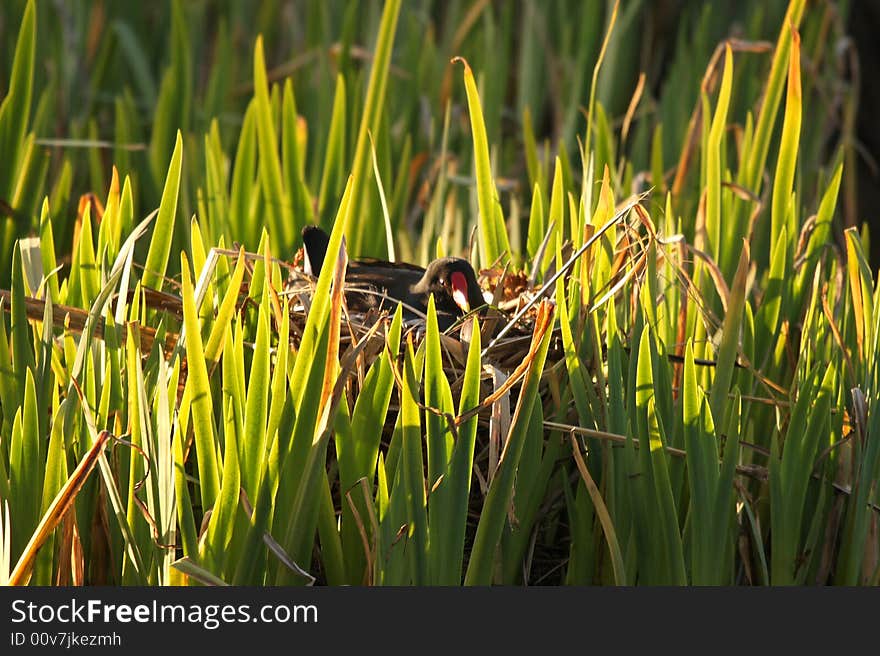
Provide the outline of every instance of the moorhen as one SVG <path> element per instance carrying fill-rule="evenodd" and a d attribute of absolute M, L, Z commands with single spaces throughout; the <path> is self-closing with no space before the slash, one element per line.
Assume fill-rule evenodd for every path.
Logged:
<path fill-rule="evenodd" d="M 422 318 L 427 312 L 429 297 L 433 292 L 437 317 L 440 330 L 446 330 L 465 314 L 483 307 L 486 303 L 472 267 L 466 259 L 452 257 L 433 260 L 426 269 L 409 263 L 384 261 L 370 258 L 350 261 L 346 274 L 346 302 L 350 310 L 361 312 L 380 309 L 385 301 L 400 301 L 403 305 L 404 319 Z M 304 250 L 305 272 L 315 277 L 319 275 L 329 242 L 329 235 L 318 226 L 306 226 L 302 231 Z"/>

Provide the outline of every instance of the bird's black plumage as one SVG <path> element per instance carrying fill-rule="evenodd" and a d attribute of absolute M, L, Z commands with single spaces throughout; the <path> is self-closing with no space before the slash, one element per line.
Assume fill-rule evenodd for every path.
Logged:
<path fill-rule="evenodd" d="M 393 309 L 395 300 L 403 303 L 404 318 L 410 319 L 426 315 L 429 297 L 433 293 L 440 330 L 448 328 L 467 311 L 477 310 L 486 304 L 472 266 L 462 258 L 446 257 L 432 261 L 427 268 L 401 262 L 392 262 L 376 259 L 363 259 L 350 261 L 346 274 L 346 302 L 350 310 L 362 312 L 384 308 Z M 305 272 L 318 277 L 326 254 L 329 238 L 326 232 L 315 226 L 308 226 L 303 229 Z"/>
<path fill-rule="evenodd" d="M 319 227 L 315 226 L 305 226 L 302 231 L 304 258 L 304 269 L 306 273 L 315 277 L 319 275 L 321 268 L 329 243 L 329 235 Z"/>

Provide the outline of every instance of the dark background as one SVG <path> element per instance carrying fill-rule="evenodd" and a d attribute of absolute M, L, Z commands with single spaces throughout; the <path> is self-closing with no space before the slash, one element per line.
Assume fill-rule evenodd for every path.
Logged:
<path fill-rule="evenodd" d="M 880 171 L 878 165 L 880 150 L 880 82 L 877 77 L 880 72 L 880 0 L 857 0 L 852 6 L 848 28 L 856 47 L 858 65 L 857 70 L 851 72 L 860 82 L 858 86 L 859 100 L 856 124 L 856 133 L 858 141 L 857 187 L 858 209 L 856 220 L 868 222 L 873 236 L 871 250 L 872 263 L 876 268 L 880 263 Z"/>

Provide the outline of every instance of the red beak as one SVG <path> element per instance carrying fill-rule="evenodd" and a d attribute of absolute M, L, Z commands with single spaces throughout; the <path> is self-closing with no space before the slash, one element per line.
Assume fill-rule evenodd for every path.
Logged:
<path fill-rule="evenodd" d="M 452 289 L 452 297 L 456 304 L 466 313 L 470 311 L 467 293 L 468 288 L 465 276 L 459 272 L 453 272 L 450 277 L 450 281 Z"/>

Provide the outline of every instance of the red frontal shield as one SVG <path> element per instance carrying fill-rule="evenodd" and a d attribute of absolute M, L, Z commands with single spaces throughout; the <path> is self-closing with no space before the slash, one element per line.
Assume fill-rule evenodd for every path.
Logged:
<path fill-rule="evenodd" d="M 465 312 L 469 312 L 470 308 L 468 300 L 468 288 L 465 276 L 459 272 L 453 272 L 450 278 L 453 299 L 458 306 Z"/>

